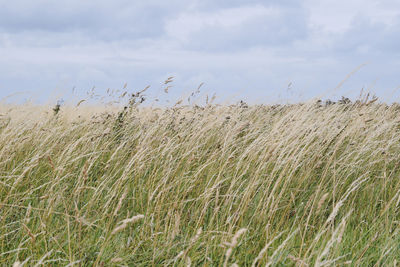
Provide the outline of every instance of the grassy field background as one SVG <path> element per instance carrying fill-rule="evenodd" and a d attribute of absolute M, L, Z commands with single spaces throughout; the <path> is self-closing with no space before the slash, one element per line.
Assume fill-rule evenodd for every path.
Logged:
<path fill-rule="evenodd" d="M 94 109 L 83 105 L 75 107 L 22 106 L 1 105 L 0 125 L 0 264 L 6 266 L 74 265 L 79 266 L 320 266 L 398 266 L 400 259 L 400 104 L 389 105 L 365 99 L 352 103 L 324 103 L 313 101 L 301 104 L 267 106 L 246 104 L 228 105 L 207 104 L 202 106 L 177 104 L 168 108 L 142 107 L 132 101 L 123 109 Z"/>

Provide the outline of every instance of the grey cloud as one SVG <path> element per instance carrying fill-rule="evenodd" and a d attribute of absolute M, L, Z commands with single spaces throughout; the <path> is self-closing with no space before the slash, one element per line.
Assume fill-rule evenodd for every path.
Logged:
<path fill-rule="evenodd" d="M 173 2 L 168 4 L 156 1 L 141 2 L 133 1 L 120 1 L 18 1 L 0 5 L 0 30 L 4 33 L 14 34 L 20 32 L 51 32 L 55 33 L 66 32 L 83 32 L 87 35 L 97 39 L 107 40 L 156 37 L 162 34 L 163 30 L 163 22 L 165 18 L 172 15 L 180 10 Z"/>
<path fill-rule="evenodd" d="M 212 12 L 198 12 L 181 14 L 167 25 L 167 32 L 171 38 L 176 38 L 184 49 L 208 51 L 232 51 L 260 46 L 280 46 L 289 47 L 293 41 L 307 38 L 308 32 L 307 18 L 304 10 L 300 9 L 280 7 L 271 7 L 260 5 L 253 6 L 241 6 L 236 8 L 222 9 Z"/>
<path fill-rule="evenodd" d="M 71 38 L 69 42 L 75 43 L 90 42 L 94 40 L 109 42 L 116 41 L 123 41 L 136 42 L 142 39 L 150 39 L 158 41 L 180 42 L 173 37 L 165 35 L 165 24 L 177 17 L 199 11 L 204 14 L 215 13 L 234 8 L 240 9 L 253 6 L 257 7 L 277 7 L 282 10 L 282 14 L 279 18 L 257 17 L 251 19 L 236 27 L 222 28 L 217 25 L 210 25 L 201 29 L 190 37 L 192 41 L 183 45 L 184 49 L 204 49 L 208 50 L 233 49 L 239 49 L 247 46 L 268 45 L 300 38 L 306 33 L 306 27 L 304 9 L 299 8 L 299 1 L 259 1 L 255 0 L 247 1 L 240 0 L 230 1 L 188 1 L 183 6 L 181 1 L 176 0 L 165 2 L 153 0 L 144 2 L 123 0 L 115 1 L 80 1 L 76 0 L 56 2 L 45 0 L 32 1 L 22 0 L 8 3 L 0 3 L 0 33 L 17 36 L 19 35 L 53 39 Z M 204 46 L 201 45 L 203 39 Z"/>
<path fill-rule="evenodd" d="M 334 50 L 337 54 L 358 56 L 362 56 L 374 58 L 381 57 L 387 57 L 391 58 L 396 55 L 400 56 L 400 17 L 397 17 L 395 23 L 391 25 L 379 22 L 373 22 L 366 17 L 358 16 L 354 20 L 349 30 L 339 35 L 335 41 Z"/>

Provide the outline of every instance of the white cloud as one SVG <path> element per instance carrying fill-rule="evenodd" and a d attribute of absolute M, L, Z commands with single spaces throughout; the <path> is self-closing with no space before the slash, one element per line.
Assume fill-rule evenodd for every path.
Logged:
<path fill-rule="evenodd" d="M 307 28 L 306 18 L 301 9 L 288 8 L 275 5 L 266 6 L 259 4 L 227 8 L 223 8 L 212 11 L 197 11 L 191 10 L 180 13 L 177 17 L 167 20 L 165 25 L 166 39 L 176 43 L 181 49 L 216 52 L 236 51 L 244 49 L 250 49 L 254 47 L 283 46 L 287 46 L 296 40 L 306 38 L 307 33 L 306 26 Z"/>
<path fill-rule="evenodd" d="M 231 31 L 236 27 L 240 27 L 245 23 L 252 20 L 256 20 L 261 17 L 262 18 L 266 16 L 271 19 L 275 19 L 280 16 L 281 13 L 279 8 L 275 7 L 265 7 L 261 5 L 256 5 L 252 6 L 249 6 L 230 8 L 220 10 L 213 12 L 198 12 L 194 11 L 189 13 L 184 13 L 177 16 L 179 17 L 167 21 L 165 28 L 166 28 L 166 32 L 169 36 L 182 41 L 189 41 L 191 35 L 202 31 L 208 28 L 216 28 L 223 30 Z"/>
<path fill-rule="evenodd" d="M 350 29 L 353 23 L 356 23 L 357 17 L 364 17 L 369 19 L 373 23 L 384 23 L 385 25 L 392 26 L 397 21 L 400 14 L 400 2 L 396 1 L 367 0 L 349 0 L 345 2 L 334 0 L 326 0 L 322 1 L 316 0 L 305 0 L 305 6 L 310 15 L 310 25 L 321 32 L 342 33 Z"/>

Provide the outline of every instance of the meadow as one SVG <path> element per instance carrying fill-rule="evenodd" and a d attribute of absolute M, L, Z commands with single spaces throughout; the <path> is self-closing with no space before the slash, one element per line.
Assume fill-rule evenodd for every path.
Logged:
<path fill-rule="evenodd" d="M 365 97 L 355 102 L 343 101 L 335 103 L 312 100 L 304 103 L 281 105 L 248 105 L 243 102 L 233 105 L 208 104 L 198 105 L 175 104 L 168 107 L 140 106 L 140 94 L 135 94 L 124 108 L 96 109 L 86 106 L 40 106 L 2 105 L 0 117 L 0 265 L 9 266 L 290 266 L 398 266 L 400 261 L 400 104 L 387 104 Z"/>

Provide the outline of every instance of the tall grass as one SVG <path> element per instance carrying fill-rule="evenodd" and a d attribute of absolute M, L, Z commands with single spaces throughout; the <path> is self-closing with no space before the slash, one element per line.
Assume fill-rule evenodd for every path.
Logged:
<path fill-rule="evenodd" d="M 46 265 L 149 266 L 163 265 L 186 266 L 334 266 L 378 266 L 383 265 L 396 266 L 400 260 L 400 116 L 400 105 L 360 102 L 354 103 L 339 103 L 325 106 L 314 102 L 293 105 L 257 106 L 236 105 L 176 106 L 168 108 L 130 107 L 120 112 L 79 113 L 82 108 L 61 107 L 56 115 L 50 107 L 3 107 L 0 128 L 0 265 Z"/>

